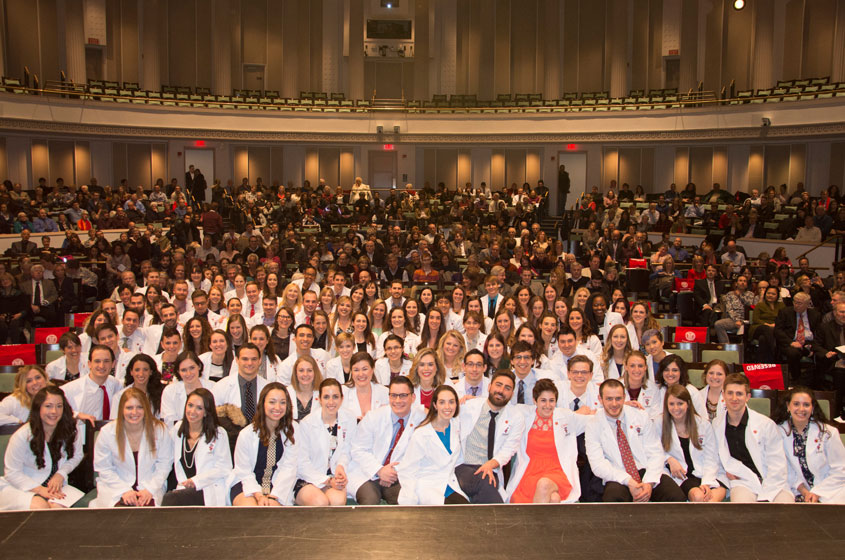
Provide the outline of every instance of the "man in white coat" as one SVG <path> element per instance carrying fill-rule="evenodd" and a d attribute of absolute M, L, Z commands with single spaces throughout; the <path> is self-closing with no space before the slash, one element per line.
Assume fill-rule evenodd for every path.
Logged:
<path fill-rule="evenodd" d="M 316 362 L 320 370 L 320 374 L 325 378 L 326 374 L 326 365 L 329 359 L 328 354 L 325 350 L 312 348 L 315 338 L 315 331 L 313 325 L 301 324 L 296 327 L 294 338 L 295 347 L 291 349 L 289 356 L 280 364 L 278 371 L 278 381 L 286 385 L 290 385 L 294 365 L 297 359 L 302 356 L 311 356 Z"/>
<path fill-rule="evenodd" d="M 456 474 L 462 490 L 468 497 L 471 503 L 502 503 L 505 497 L 503 468 L 518 450 L 524 430 L 524 422 L 522 412 L 516 407 L 507 406 L 514 392 L 515 378 L 510 371 L 497 371 L 491 379 L 487 399 L 476 398 L 469 401 L 460 409 L 461 431 L 461 443 L 464 456 L 464 463 L 456 467 Z"/>
<path fill-rule="evenodd" d="M 176 328 L 181 333 L 183 328 L 178 323 L 178 316 L 175 306 L 169 303 L 162 305 L 160 312 L 162 323 L 157 325 L 151 325 L 145 328 L 144 332 L 145 336 L 145 341 L 143 353 L 153 356 L 160 353 L 159 349 L 162 337 L 162 332 L 165 327 L 169 327 Z"/>
<path fill-rule="evenodd" d="M 662 472 L 665 459 L 665 453 L 651 421 L 646 413 L 630 406 L 625 406 L 625 390 L 623 384 L 615 379 L 608 379 L 602 383 L 599 390 L 603 409 L 597 412 L 592 422 L 588 424 L 585 437 L 586 450 L 592 470 L 605 484 L 602 500 L 606 502 L 684 502 L 687 498 L 677 484 L 667 475 Z"/>
<path fill-rule="evenodd" d="M 472 349 L 465 354 L 463 360 L 464 366 L 463 371 L 464 375 L 455 381 L 449 380 L 446 382 L 454 387 L 462 404 L 474 398 L 488 398 L 490 381 L 484 375 L 486 368 L 484 356 L 480 350 L 476 349 Z"/>
<path fill-rule="evenodd" d="M 401 461 L 415 429 L 425 417 L 425 410 L 420 406 L 414 406 L 415 396 L 413 384 L 407 377 L 401 375 L 391 379 L 389 387 L 389 406 L 371 410 L 360 422 L 351 443 L 351 459 L 348 470 L 348 493 L 353 496 L 360 505 L 378 505 L 383 498 L 389 504 L 397 504 L 401 485 L 396 467 Z"/>
<path fill-rule="evenodd" d="M 106 346 L 94 344 L 89 351 L 88 360 L 89 373 L 66 384 L 61 387 L 71 406 L 77 420 L 89 421 L 93 425 L 95 420 L 109 420 L 111 413 L 111 408 L 119 404 L 113 400 L 115 396 L 123 387 L 122 383 L 110 375 L 114 361 L 114 355 L 112 350 Z"/>
<path fill-rule="evenodd" d="M 122 348 L 119 344 L 118 331 L 116 326 L 109 324 L 102 324 L 95 332 L 95 337 L 98 343 L 109 347 L 114 354 L 113 371 L 112 375 L 120 382 L 125 384 L 126 370 L 130 361 L 137 353 L 127 348 Z"/>
<path fill-rule="evenodd" d="M 582 348 L 579 352 L 578 347 L 577 335 L 568 325 L 564 325 L 560 329 L 557 335 L 558 350 L 551 359 L 544 372 L 556 372 L 559 376 L 554 379 L 566 380 L 566 372 L 570 361 L 574 356 L 579 355 L 587 357 L 592 362 L 592 381 L 597 387 L 604 379 L 603 373 L 600 366 L 600 362 L 598 357 L 588 350 Z"/>
<path fill-rule="evenodd" d="M 127 307 L 124 311 L 121 320 L 121 326 L 119 332 L 119 347 L 128 349 L 134 352 L 141 352 L 144 346 L 145 340 L 144 332 L 140 327 L 141 316 L 137 309 L 133 307 Z"/>
<path fill-rule="evenodd" d="M 739 374 L 729 374 L 725 380 L 724 389 L 726 412 L 716 417 L 712 423 L 717 442 L 720 461 L 727 480 L 723 480 L 729 487 L 731 502 L 768 502 L 791 503 L 795 500 L 788 487 L 788 469 L 781 436 L 775 423 L 767 417 L 748 408 L 747 403 L 750 397 L 750 384 L 746 376 Z"/>
<path fill-rule="evenodd" d="M 267 385 L 268 381 L 258 375 L 260 360 L 260 350 L 253 343 L 246 343 L 237 350 L 237 363 L 238 371 L 236 375 L 229 374 L 216 383 L 212 391 L 217 406 L 229 404 L 239 407 L 246 418 L 247 422 L 251 422 L 254 415 L 261 390 Z"/>

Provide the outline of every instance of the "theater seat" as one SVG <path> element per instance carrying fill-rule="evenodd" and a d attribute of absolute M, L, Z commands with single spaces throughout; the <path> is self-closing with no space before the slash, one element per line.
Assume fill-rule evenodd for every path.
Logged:
<path fill-rule="evenodd" d="M 771 403 L 770 399 L 766 398 L 761 398 L 751 397 L 748 402 L 748 407 L 752 410 L 764 415 L 769 418 L 771 414 Z"/>

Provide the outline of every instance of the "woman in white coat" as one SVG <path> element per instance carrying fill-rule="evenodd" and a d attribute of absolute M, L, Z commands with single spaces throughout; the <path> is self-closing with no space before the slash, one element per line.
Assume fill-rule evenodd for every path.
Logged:
<path fill-rule="evenodd" d="M 358 352 L 351 357 L 351 377 L 348 383 L 344 385 L 343 403 L 342 407 L 352 413 L 360 421 L 367 413 L 389 403 L 388 388 L 375 381 L 374 370 L 375 363 L 372 356 L 364 352 Z"/>
<path fill-rule="evenodd" d="M 112 402 L 118 402 L 123 392 L 133 387 L 144 392 L 150 402 L 151 409 L 155 417 L 161 419 L 162 398 L 166 387 L 161 380 L 161 375 L 153 358 L 145 354 L 134 354 L 125 368 L 125 374 L 117 379 L 123 382 L 125 387 L 113 397 Z M 116 420 L 118 413 L 118 407 L 112 407 L 110 411 L 110 420 Z"/>
<path fill-rule="evenodd" d="M 87 359 L 80 359 L 81 355 L 82 345 L 80 338 L 75 332 L 66 332 L 59 338 L 59 346 L 64 355 L 47 364 L 45 368 L 50 379 L 57 379 L 69 381 L 88 374 L 88 368 Z"/>
<path fill-rule="evenodd" d="M 624 320 L 620 314 L 609 310 L 607 300 L 603 293 L 597 292 L 590 296 L 585 305 L 585 312 L 586 318 L 590 323 L 601 341 L 607 342 L 607 334 L 614 325 L 624 325 Z M 637 345 L 634 349 L 638 349 Z"/>
<path fill-rule="evenodd" d="M 165 387 L 161 399 L 161 418 L 169 428 L 183 417 L 187 395 L 197 389 L 202 388 L 212 390 L 215 384 L 206 378 L 202 377 L 203 365 L 199 357 L 192 351 L 184 351 L 179 354 L 174 362 L 176 374 L 179 380 L 175 380 Z"/>
<path fill-rule="evenodd" d="M 319 367 L 312 356 L 301 356 L 294 362 L 291 384 L 288 389 L 294 421 L 300 421 L 309 415 L 312 410 L 319 408 L 319 398 L 317 389 L 322 381 Z"/>
<path fill-rule="evenodd" d="M 13 392 L 0 402 L 0 425 L 20 424 L 28 422 L 33 397 L 42 389 L 49 384 L 45 371 L 39 366 L 22 366 L 15 376 Z"/>
<path fill-rule="evenodd" d="M 403 457 L 397 466 L 397 471 L 402 482 L 398 500 L 399 505 L 421 505 L 468 504 L 468 498 L 461 489 L 455 471 L 456 466 L 463 463 L 463 457 L 460 434 L 460 421 L 457 416 L 460 408 L 457 394 L 453 387 L 446 385 L 440 385 L 435 390 L 431 400 L 431 405 L 425 418 L 415 430 Z"/>
<path fill-rule="evenodd" d="M 165 425 L 153 417 L 147 396 L 141 391 L 133 388 L 123 393 L 118 405 L 119 413 L 117 419 L 103 427 L 95 444 L 94 459 L 94 469 L 98 475 L 97 486 L 97 499 L 91 504 L 96 507 L 159 506 L 166 489 L 166 482 L 173 465 L 173 444 Z"/>
<path fill-rule="evenodd" d="M 375 371 L 375 377 L 380 385 L 387 386 L 392 378 L 398 375 L 403 375 L 407 376 L 413 363 L 405 357 L 403 351 L 403 340 L 396 335 L 389 334 L 385 339 L 383 348 L 384 356 L 376 360 Z"/>
<path fill-rule="evenodd" d="M 838 431 L 828 423 L 811 390 L 803 387 L 795 387 L 786 394 L 774 418 L 782 432 L 784 450 L 788 465 L 788 481 L 790 489 L 798 501 L 813 503 L 845 504 L 845 450 Z"/>
<path fill-rule="evenodd" d="M 633 406 L 651 415 L 658 414 L 662 402 L 658 400 L 658 391 L 656 385 L 647 378 L 647 359 L 644 354 L 636 350 L 629 353 L 625 359 L 625 365 L 622 377 L 625 390 L 626 405 Z M 651 412 L 657 408 L 656 414 Z"/>
<path fill-rule="evenodd" d="M 236 443 L 234 458 L 234 469 L 229 478 L 230 496 L 233 506 L 264 506 L 276 507 L 284 505 L 293 505 L 294 491 L 298 468 L 298 448 L 295 437 L 291 405 L 285 384 L 271 381 L 261 390 L 252 423 L 241 430 Z"/>
<path fill-rule="evenodd" d="M 726 412 L 725 400 L 723 391 L 724 387 L 724 383 L 728 373 L 728 367 L 727 363 L 719 359 L 714 359 L 706 364 L 704 372 L 705 387 L 699 391 L 697 397 L 694 397 L 694 404 L 695 408 L 702 416 L 712 422 L 715 417 Z"/>
<path fill-rule="evenodd" d="M 691 502 L 722 502 L 726 495 L 726 490 L 717 480 L 719 466 L 718 449 L 715 435 L 709 421 L 696 414 L 689 391 L 681 385 L 669 386 L 662 410 L 662 416 L 656 419 L 655 425 L 660 434 L 662 446 L 666 454 L 666 463 L 665 474 L 671 476 Z"/>
<path fill-rule="evenodd" d="M 185 405 L 183 417 L 170 431 L 173 444 L 174 470 L 178 487 L 165 495 L 162 502 L 163 506 L 225 506 L 228 502 L 228 495 L 226 483 L 232 469 L 232 461 L 227 433 L 219 424 L 213 394 L 205 388 L 199 388 L 189 394 Z"/>
<path fill-rule="evenodd" d="M 331 378 L 335 379 L 342 384 L 346 383 L 350 378 L 350 360 L 355 351 L 356 346 L 352 335 L 344 332 L 336 335 L 333 346 L 337 351 L 338 355 L 330 359 L 326 364 L 326 378 Z"/>
<path fill-rule="evenodd" d="M 83 459 L 82 438 L 73 417 L 73 412 L 63 392 L 58 388 L 51 385 L 45 387 L 34 395 L 32 405 L 33 417 L 13 434 L 6 449 L 4 462 L 5 472 L 0 481 L 0 509 L 9 510 L 43 509 L 66 507 L 73 504 L 61 501 L 67 496 L 67 477 Z M 40 450 L 38 454 L 32 453 L 33 446 Z M 54 455 L 59 459 L 53 463 Z"/>
<path fill-rule="evenodd" d="M 706 417 L 706 410 L 703 411 L 695 407 L 697 402 L 701 402 L 698 389 L 689 382 L 686 362 L 679 355 L 667 355 L 660 363 L 655 376 L 655 380 L 658 388 L 656 404 L 652 409 L 653 412 L 652 417 L 658 415 L 662 409 L 666 393 L 669 387 L 677 384 L 685 387 L 690 394 L 696 413 L 703 418 Z"/>
<path fill-rule="evenodd" d="M 330 506 L 345 505 L 347 500 L 347 487 L 348 481 L 346 472 L 350 459 L 350 442 L 357 429 L 357 420 L 349 411 L 342 408 L 343 397 L 341 384 L 334 379 L 325 379 L 319 385 L 319 407 L 315 407 L 310 414 L 299 423 L 298 434 L 300 441 L 300 457 L 298 489 L 295 500 L 298 505 L 317 506 Z"/>
<path fill-rule="evenodd" d="M 545 378 L 537 381 L 533 389 L 533 396 L 536 406 L 526 405 L 516 405 L 524 415 L 525 425 L 531 427 L 523 431 L 512 474 L 507 486 L 507 503 L 556 503 L 577 501 L 581 494 L 578 466 L 577 436 L 583 433 L 590 416 L 584 413 L 576 413 L 562 407 L 557 407 L 558 390 L 553 380 Z"/>

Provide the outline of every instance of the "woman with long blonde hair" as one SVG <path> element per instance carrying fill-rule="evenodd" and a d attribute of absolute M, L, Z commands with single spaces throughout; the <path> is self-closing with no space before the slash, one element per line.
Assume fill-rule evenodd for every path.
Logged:
<path fill-rule="evenodd" d="M 610 379 L 623 378 L 625 364 L 628 354 L 633 350 L 631 346 L 627 328 L 623 325 L 614 325 L 610 330 L 608 334 L 608 340 L 605 345 L 601 355 L 602 367 L 606 379 Z"/>

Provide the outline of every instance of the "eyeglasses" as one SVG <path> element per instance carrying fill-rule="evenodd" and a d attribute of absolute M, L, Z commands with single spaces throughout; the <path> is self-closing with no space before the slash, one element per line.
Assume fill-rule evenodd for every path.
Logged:
<path fill-rule="evenodd" d="M 530 355 L 518 355 L 513 357 L 513 361 L 529 361 L 533 359 L 534 358 Z"/>
<path fill-rule="evenodd" d="M 471 368 L 469 367 L 478 368 L 483 368 L 485 363 L 481 362 L 466 362 L 464 365 L 465 368 Z"/>
<path fill-rule="evenodd" d="M 410 396 L 412 394 L 410 393 L 389 393 L 389 395 L 388 395 L 390 399 L 404 399 Z"/>
<path fill-rule="evenodd" d="M 587 376 L 592 375 L 590 371 L 569 370 L 569 373 L 574 376 Z"/>

